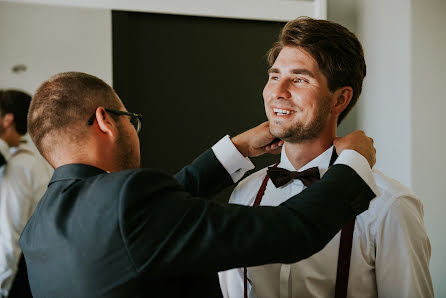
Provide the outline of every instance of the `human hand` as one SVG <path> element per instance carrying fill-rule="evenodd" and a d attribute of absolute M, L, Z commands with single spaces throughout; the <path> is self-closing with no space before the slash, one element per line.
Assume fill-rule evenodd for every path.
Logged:
<path fill-rule="evenodd" d="M 338 154 L 339 155 L 343 150 L 348 149 L 354 150 L 356 151 L 366 158 L 372 168 L 376 162 L 376 150 L 373 144 L 374 143 L 373 139 L 367 136 L 363 130 L 357 130 L 343 137 L 339 137 L 334 140 L 334 145 Z"/>
<path fill-rule="evenodd" d="M 284 142 L 278 139 L 271 135 L 269 128 L 269 122 L 267 121 L 257 126 L 244 132 L 231 139 L 231 140 L 243 156 L 248 157 L 255 157 L 263 154 L 267 152 L 274 154 L 278 154 L 281 152 L 281 148 Z"/>

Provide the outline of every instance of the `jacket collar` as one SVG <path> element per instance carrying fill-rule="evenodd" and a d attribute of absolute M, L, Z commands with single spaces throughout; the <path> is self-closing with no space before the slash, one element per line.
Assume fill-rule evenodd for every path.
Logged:
<path fill-rule="evenodd" d="M 96 167 L 84 164 L 68 164 L 59 167 L 55 170 L 53 175 L 49 183 L 50 186 L 54 182 L 64 180 L 73 180 L 84 179 L 102 174 L 107 173 L 107 172 L 103 170 Z"/>

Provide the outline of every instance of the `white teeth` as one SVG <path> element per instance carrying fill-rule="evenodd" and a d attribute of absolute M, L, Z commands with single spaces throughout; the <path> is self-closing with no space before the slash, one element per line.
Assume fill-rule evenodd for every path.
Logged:
<path fill-rule="evenodd" d="M 276 113 L 278 115 L 288 115 L 292 113 L 291 111 L 287 110 L 279 109 L 275 108 L 273 109 L 274 113 Z"/>

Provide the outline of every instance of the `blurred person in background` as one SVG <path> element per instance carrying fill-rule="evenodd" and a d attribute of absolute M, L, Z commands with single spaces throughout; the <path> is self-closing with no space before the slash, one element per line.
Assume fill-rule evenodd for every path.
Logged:
<path fill-rule="evenodd" d="M 0 173 L 0 297 L 32 297 L 29 288 L 24 260 L 18 242 L 19 237 L 22 231 L 47 187 L 52 171 L 49 165 L 39 154 L 32 143 L 27 133 L 27 115 L 31 99 L 30 95 L 18 90 L 0 90 L 0 162 L 1 166 Z"/>

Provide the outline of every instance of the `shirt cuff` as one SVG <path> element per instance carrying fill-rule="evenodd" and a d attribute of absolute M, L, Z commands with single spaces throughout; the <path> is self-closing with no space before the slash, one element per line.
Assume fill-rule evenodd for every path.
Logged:
<path fill-rule="evenodd" d="M 380 194 L 374 178 L 372 170 L 366 158 L 356 151 L 351 149 L 343 150 L 337 159 L 334 164 L 343 164 L 348 166 L 352 168 L 364 181 L 370 188 L 376 196 L 379 196 Z"/>
<path fill-rule="evenodd" d="M 236 182 L 241 179 L 246 172 L 254 168 L 253 163 L 247 158 L 242 155 L 237 149 L 230 139 L 228 135 L 226 135 L 213 146 L 212 149 L 216 157 L 230 175 L 234 182 Z"/>

